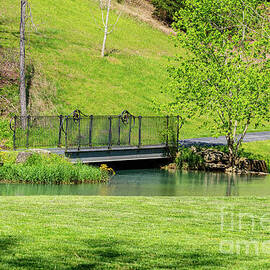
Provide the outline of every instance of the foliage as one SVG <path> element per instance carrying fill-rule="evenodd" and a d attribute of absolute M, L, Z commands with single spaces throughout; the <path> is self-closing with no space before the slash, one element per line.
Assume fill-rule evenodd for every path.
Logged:
<path fill-rule="evenodd" d="M 177 165 L 180 169 L 202 169 L 204 166 L 204 161 L 202 157 L 195 153 L 189 148 L 185 147 L 181 147 L 178 153 L 177 153 L 175 161 Z"/>
<path fill-rule="evenodd" d="M 107 166 L 109 165 L 105 164 L 101 164 L 100 166 L 100 170 L 103 171 L 107 172 L 108 174 L 115 175 L 115 171 L 111 168 Z"/>
<path fill-rule="evenodd" d="M 64 183 L 72 183 L 95 182 L 103 182 L 109 180 L 109 170 L 102 170 L 96 167 L 84 165 L 80 163 L 76 164 L 71 164 L 67 158 L 54 154 L 33 153 L 23 164 L 16 164 L 16 159 L 19 152 L 0 152 L 0 162 L 4 163 L 4 165 L 0 167 L 0 181 L 32 183 L 44 183 L 48 184 L 57 183 L 57 184 Z"/>
<path fill-rule="evenodd" d="M 185 4 L 185 0 L 152 0 L 151 2 L 154 6 L 155 8 L 154 15 L 163 21 L 170 25 L 171 24 L 173 23 L 174 17 L 176 12 L 180 10 L 178 9 L 184 8 Z"/>
<path fill-rule="evenodd" d="M 14 151 L 6 151 L 4 152 L 0 152 L 0 163 L 9 164 L 15 164 L 18 153 Z"/>
<path fill-rule="evenodd" d="M 244 137 L 252 121 L 257 125 L 261 124 L 263 119 L 268 122 L 270 118 L 269 106 L 270 102 L 270 60 L 267 55 L 270 45 L 270 29 L 269 17 L 265 16 L 267 4 L 261 5 L 259 0 L 245 1 L 232 0 L 228 1 L 210 0 L 186 0 L 186 7 L 178 12 L 178 21 L 174 24 L 175 30 L 185 28 L 187 33 L 179 32 L 175 40 L 188 51 L 188 57 L 178 57 L 179 63 L 169 68 L 169 73 L 172 80 L 167 92 L 175 99 L 168 106 L 171 111 L 183 111 L 185 116 L 194 117 L 199 111 L 200 115 L 210 115 L 214 122 L 209 126 L 216 135 L 226 135 L 232 165 Z"/>

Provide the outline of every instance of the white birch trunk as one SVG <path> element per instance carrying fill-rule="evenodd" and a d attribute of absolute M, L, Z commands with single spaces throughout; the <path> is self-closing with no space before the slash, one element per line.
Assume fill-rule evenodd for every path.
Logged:
<path fill-rule="evenodd" d="M 104 30 L 104 37 L 102 49 L 101 56 L 104 57 L 105 53 L 106 43 L 108 32 L 108 28 L 109 16 L 111 4 L 111 0 L 108 0 L 107 10 L 106 19 Z"/>

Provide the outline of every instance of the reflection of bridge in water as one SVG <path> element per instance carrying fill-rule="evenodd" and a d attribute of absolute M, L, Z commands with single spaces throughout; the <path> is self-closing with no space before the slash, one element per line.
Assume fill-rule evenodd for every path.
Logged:
<path fill-rule="evenodd" d="M 87 115 L 77 110 L 66 116 L 40 116 L 14 117 L 11 121 L 10 126 L 13 132 L 13 145 L 15 149 L 43 148 L 59 154 L 64 154 L 74 162 L 79 160 L 85 163 L 92 163 L 133 160 L 145 160 L 170 158 L 171 151 L 178 147 L 179 137 L 179 132 L 182 122 L 179 116 L 133 116 L 126 110 L 120 115 L 101 116 Z"/>

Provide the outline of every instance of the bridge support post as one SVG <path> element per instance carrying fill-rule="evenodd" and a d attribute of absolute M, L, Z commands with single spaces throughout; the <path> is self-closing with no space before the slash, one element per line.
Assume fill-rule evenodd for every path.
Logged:
<path fill-rule="evenodd" d="M 140 116 L 138 117 L 139 121 L 139 137 L 138 146 L 140 149 L 142 142 L 142 141 L 141 138 L 142 140 L 141 134 L 142 136 L 141 132 L 142 122 L 142 116 Z"/>
<path fill-rule="evenodd" d="M 81 144 L 81 118 L 79 113 L 78 123 L 79 121 L 78 128 L 78 152 L 80 150 Z"/>
<path fill-rule="evenodd" d="M 132 125 L 132 116 L 130 116 L 128 117 L 129 121 L 129 145 L 131 145 L 131 139 Z"/>
<path fill-rule="evenodd" d="M 65 150 L 67 153 L 68 147 L 68 123 L 69 117 L 66 117 L 66 123 L 65 138 Z"/>
<path fill-rule="evenodd" d="M 117 144 L 120 145 L 121 143 L 121 114 L 118 118 L 118 140 Z"/>
<path fill-rule="evenodd" d="M 61 143 L 62 131 L 63 117 L 61 114 L 59 117 L 60 121 L 59 122 L 59 129 L 58 144 L 59 149 L 61 147 Z"/>
<path fill-rule="evenodd" d="M 93 115 L 90 116 L 89 131 L 89 147 L 93 148 L 92 147 L 92 134 L 93 120 Z"/>
<path fill-rule="evenodd" d="M 111 149 L 112 143 L 112 118 L 110 115 L 109 120 L 109 129 L 108 144 L 108 149 Z"/>

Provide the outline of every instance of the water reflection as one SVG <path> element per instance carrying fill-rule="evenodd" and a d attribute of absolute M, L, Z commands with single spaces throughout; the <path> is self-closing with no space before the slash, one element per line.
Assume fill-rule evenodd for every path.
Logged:
<path fill-rule="evenodd" d="M 24 196 L 35 195 L 85 195 L 114 196 L 270 196 L 270 176 L 263 177 L 261 176 L 249 176 L 227 175 L 220 173 L 190 172 L 180 171 L 173 173 L 156 169 L 147 169 L 145 170 L 125 170 L 118 172 L 116 176 L 107 184 L 93 184 L 71 185 L 41 185 L 19 184 L 0 184 L 0 195 L 5 196 L 13 195 L 17 196 L 26 195 Z"/>

